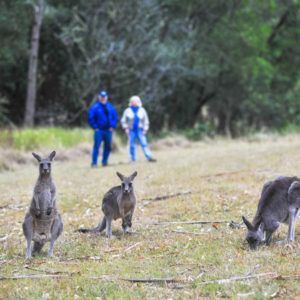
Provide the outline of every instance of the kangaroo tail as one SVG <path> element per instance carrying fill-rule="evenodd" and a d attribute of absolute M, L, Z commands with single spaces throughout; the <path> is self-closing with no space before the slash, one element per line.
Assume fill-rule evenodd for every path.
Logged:
<path fill-rule="evenodd" d="M 88 233 L 92 232 L 93 233 L 102 232 L 106 227 L 106 219 L 104 216 L 102 220 L 95 228 L 89 228 L 91 229 L 85 228 L 80 228 L 77 230 L 75 231 L 83 233 Z"/>

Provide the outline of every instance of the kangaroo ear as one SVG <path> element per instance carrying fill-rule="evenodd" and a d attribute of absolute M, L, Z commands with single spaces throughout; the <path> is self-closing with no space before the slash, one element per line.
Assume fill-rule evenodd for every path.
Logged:
<path fill-rule="evenodd" d="M 120 179 L 122 182 L 124 179 L 124 177 L 121 173 L 117 172 L 116 173 L 117 175 Z"/>
<path fill-rule="evenodd" d="M 37 159 L 38 163 L 39 162 L 41 161 L 41 157 L 37 154 L 33 152 L 32 153 L 33 157 Z"/>
<path fill-rule="evenodd" d="M 137 172 L 136 170 L 130 177 L 131 181 L 136 177 L 138 173 Z"/>
<path fill-rule="evenodd" d="M 254 228 L 252 224 L 243 216 L 242 217 L 243 221 L 248 229 L 248 230 L 253 231 L 254 231 Z"/>
<path fill-rule="evenodd" d="M 52 151 L 49 156 L 49 160 L 52 161 L 56 154 L 56 151 Z"/>

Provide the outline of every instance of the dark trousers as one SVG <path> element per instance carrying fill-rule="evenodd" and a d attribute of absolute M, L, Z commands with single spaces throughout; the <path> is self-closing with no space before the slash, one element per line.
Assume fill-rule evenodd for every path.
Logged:
<path fill-rule="evenodd" d="M 92 154 L 92 165 L 97 165 L 99 150 L 102 142 L 103 140 L 104 144 L 102 159 L 102 164 L 103 166 L 107 165 L 110 152 L 111 152 L 112 138 L 112 132 L 109 130 L 96 130 L 94 133 L 94 144 Z"/>

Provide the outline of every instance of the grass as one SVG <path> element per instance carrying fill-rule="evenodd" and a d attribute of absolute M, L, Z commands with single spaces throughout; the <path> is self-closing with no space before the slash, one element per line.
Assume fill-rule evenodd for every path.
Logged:
<path fill-rule="evenodd" d="M 54 147 L 59 148 L 67 148 L 72 147 L 81 143 L 88 142 L 92 141 L 92 130 L 88 129 L 80 128 L 67 129 L 58 127 L 49 127 L 45 128 L 25 129 L 11 130 L 1 130 L 0 135 L 0 146 L 8 146 L 20 150 L 32 150 L 34 149 Z"/>
<path fill-rule="evenodd" d="M 65 225 L 64 233 L 55 245 L 55 257 L 50 259 L 43 254 L 30 261 L 25 261 L 25 241 L 20 226 L 29 203 L 38 168 L 32 164 L 15 170 L 0 173 L 0 276 L 7 277 L 20 275 L 53 273 L 68 276 L 63 278 L 1 280 L 0 299 L 185 299 L 212 298 L 269 299 L 273 297 L 293 298 L 300 294 L 300 286 L 298 280 L 277 280 L 265 278 L 231 282 L 227 284 L 202 284 L 207 281 L 259 273 L 273 272 L 283 275 L 299 274 L 299 224 L 296 229 L 296 242 L 291 246 L 273 244 L 269 247 L 263 246 L 257 251 L 250 251 L 244 243 L 245 228 L 233 229 L 225 224 L 191 225 L 174 225 L 154 226 L 154 222 L 198 220 L 224 220 L 240 222 L 242 214 L 251 219 L 254 215 L 258 199 L 263 183 L 280 175 L 297 175 L 300 167 L 300 137 L 295 135 L 256 141 L 238 140 L 233 141 L 219 140 L 195 143 L 186 148 L 166 148 L 153 152 L 159 161 L 155 164 L 145 162 L 140 152 L 137 164 L 126 164 L 128 157 L 126 152 L 122 151 L 111 156 L 111 166 L 106 168 L 90 169 L 88 156 L 83 156 L 73 161 L 56 162 L 53 170 L 59 198 L 58 203 Z M 114 221 L 113 231 L 117 238 L 109 241 L 102 235 L 86 235 L 73 232 L 80 226 L 90 227 L 96 225 L 101 215 L 100 205 L 103 194 L 112 186 L 120 182 L 115 174 L 117 170 L 126 174 L 138 171 L 135 185 L 138 202 L 133 221 L 134 234 L 122 237 L 120 221 Z M 120 278 L 177 278 L 184 283 L 154 284 L 131 283 Z M 191 191 L 191 193 L 161 201 L 142 200 L 149 198 L 184 191 Z M 275 240 L 285 239 L 287 227 L 283 225 L 275 235 Z"/>

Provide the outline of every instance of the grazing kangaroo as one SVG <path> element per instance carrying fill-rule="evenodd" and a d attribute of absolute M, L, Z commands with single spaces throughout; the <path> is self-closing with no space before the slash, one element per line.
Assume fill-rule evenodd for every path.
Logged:
<path fill-rule="evenodd" d="M 117 219 L 122 218 L 122 227 L 124 233 L 128 233 L 132 225 L 132 218 L 136 203 L 136 197 L 135 195 L 132 180 L 136 177 L 137 173 L 136 170 L 133 174 L 128 177 L 126 177 L 118 172 L 116 173 L 123 183 L 120 185 L 112 188 L 104 195 L 102 203 L 102 210 L 104 214 L 104 217 L 96 227 L 91 229 L 86 229 L 82 228 L 77 230 L 82 233 L 91 232 L 101 232 L 106 228 L 106 236 L 110 238 L 112 235 L 112 221 Z"/>
<path fill-rule="evenodd" d="M 251 249 L 256 249 L 258 245 L 264 241 L 269 245 L 271 241 L 272 235 L 277 229 L 281 223 L 288 223 L 288 233 L 287 237 L 288 241 L 294 241 L 295 237 L 295 223 L 300 211 L 300 178 L 296 177 L 289 177 L 281 176 L 275 180 L 266 183 L 263 187 L 256 214 L 253 220 L 252 224 L 243 216 L 242 218 L 248 230 L 246 237 L 246 239 Z"/>
<path fill-rule="evenodd" d="M 49 257 L 53 255 L 53 251 L 54 243 L 61 233 L 63 229 L 63 223 L 56 206 L 56 189 L 51 174 L 51 163 L 56 153 L 54 150 L 48 157 L 43 159 L 35 153 L 32 153 L 39 163 L 39 176 L 35 185 L 32 199 L 29 211 L 26 213 L 23 225 L 23 232 L 27 242 L 26 254 L 26 258 L 31 258 L 32 253 L 31 242 L 32 240 L 34 242 L 33 249 L 33 253 L 40 252 L 46 242 L 50 241 L 50 247 L 48 253 Z"/>

